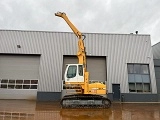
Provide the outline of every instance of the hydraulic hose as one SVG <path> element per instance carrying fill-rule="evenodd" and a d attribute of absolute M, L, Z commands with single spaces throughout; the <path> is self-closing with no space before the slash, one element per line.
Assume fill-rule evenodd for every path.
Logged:
<path fill-rule="evenodd" d="M 82 35 L 83 37 L 83 41 L 86 37 L 86 35 Z"/>

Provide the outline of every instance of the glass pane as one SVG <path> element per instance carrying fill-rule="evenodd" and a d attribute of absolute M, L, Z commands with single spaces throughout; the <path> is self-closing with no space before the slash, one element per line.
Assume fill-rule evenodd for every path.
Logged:
<path fill-rule="evenodd" d="M 132 92 L 136 92 L 135 85 L 135 83 L 129 83 L 129 91 Z"/>
<path fill-rule="evenodd" d="M 30 89 L 30 85 L 23 85 L 23 89 Z"/>
<path fill-rule="evenodd" d="M 135 83 L 134 78 L 134 74 L 128 74 L 129 79 L 128 77 L 129 81 L 130 82 L 131 82 Z"/>
<path fill-rule="evenodd" d="M 136 86 L 137 92 L 143 92 L 143 88 L 142 83 L 136 83 Z"/>
<path fill-rule="evenodd" d="M 160 72 L 160 67 L 158 66 L 156 66 L 155 69 L 155 71 Z"/>
<path fill-rule="evenodd" d="M 15 83 L 15 80 L 9 80 L 9 83 Z"/>
<path fill-rule="evenodd" d="M 140 65 L 134 65 L 134 73 L 140 74 Z"/>
<path fill-rule="evenodd" d="M 135 81 L 138 82 L 142 83 L 142 76 L 138 74 L 135 74 Z"/>
<path fill-rule="evenodd" d="M 24 80 L 24 84 L 30 84 L 30 80 Z"/>
<path fill-rule="evenodd" d="M 18 89 L 22 89 L 22 85 L 16 85 L 15 88 Z"/>
<path fill-rule="evenodd" d="M 160 79 L 160 72 L 159 71 L 155 71 L 156 78 L 159 79 Z"/>
<path fill-rule="evenodd" d="M 134 73 L 134 69 L 133 65 L 129 64 L 128 65 L 128 73 Z"/>
<path fill-rule="evenodd" d="M 76 76 L 77 68 L 77 66 L 73 65 L 75 66 L 69 66 L 68 69 L 67 74 L 67 78 L 72 78 Z"/>
<path fill-rule="evenodd" d="M 149 74 L 149 72 L 148 65 L 141 65 L 141 74 Z"/>
<path fill-rule="evenodd" d="M 15 85 L 8 85 L 8 89 L 14 89 Z"/>
<path fill-rule="evenodd" d="M 29 89 L 37 89 L 37 85 L 31 85 L 31 88 Z"/>
<path fill-rule="evenodd" d="M 4 79 L 2 79 L 1 83 L 8 83 L 8 80 Z"/>
<path fill-rule="evenodd" d="M 7 88 L 7 85 L 1 85 L 1 88 Z"/>
<path fill-rule="evenodd" d="M 38 80 L 31 80 L 31 84 L 38 84 Z"/>
<path fill-rule="evenodd" d="M 143 83 L 150 83 L 150 79 L 149 75 L 142 75 Z"/>
<path fill-rule="evenodd" d="M 23 82 L 23 80 L 16 80 L 16 84 L 22 84 Z"/>
<path fill-rule="evenodd" d="M 83 66 L 81 65 L 79 65 L 79 75 L 82 76 L 83 76 Z"/>
<path fill-rule="evenodd" d="M 144 83 L 144 92 L 150 92 L 150 84 L 148 83 Z"/>

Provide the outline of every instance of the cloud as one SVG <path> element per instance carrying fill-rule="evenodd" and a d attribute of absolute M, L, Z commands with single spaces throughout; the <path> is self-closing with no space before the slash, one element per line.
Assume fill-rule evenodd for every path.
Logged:
<path fill-rule="evenodd" d="M 12 29 L 29 30 L 52 31 L 71 31 L 67 24 L 61 19 L 54 16 L 54 13 L 58 11 L 66 12 L 66 13 L 69 18 L 74 24 L 81 32 L 112 33 L 122 33 L 126 34 L 133 33 L 138 30 L 140 34 L 151 34 L 152 44 L 154 44 L 160 41 L 159 33 L 160 29 L 160 0 L 149 1 L 151 0 L 140 0 L 142 1 L 136 0 L 99 0 L 71 0 L 67 1 L 61 0 L 0 0 L 0 6 L 1 10 L 0 17 L 0 29 Z"/>

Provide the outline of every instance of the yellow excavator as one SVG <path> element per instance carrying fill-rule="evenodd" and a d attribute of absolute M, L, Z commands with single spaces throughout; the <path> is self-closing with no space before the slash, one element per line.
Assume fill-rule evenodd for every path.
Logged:
<path fill-rule="evenodd" d="M 64 94 L 61 99 L 61 104 L 62 108 L 109 108 L 111 105 L 111 101 L 106 97 L 107 95 L 107 89 L 106 84 L 102 82 L 94 81 L 93 82 L 89 81 L 89 72 L 87 72 L 86 51 L 84 44 L 85 35 L 82 34 L 72 23 L 68 18 L 65 13 L 61 12 L 58 12 L 54 15 L 63 18 L 72 30 L 77 37 L 78 39 L 78 50 L 77 54 L 78 60 L 78 64 L 67 64 L 66 67 L 64 75 L 63 90 L 64 91 L 66 91 L 62 93 Z"/>

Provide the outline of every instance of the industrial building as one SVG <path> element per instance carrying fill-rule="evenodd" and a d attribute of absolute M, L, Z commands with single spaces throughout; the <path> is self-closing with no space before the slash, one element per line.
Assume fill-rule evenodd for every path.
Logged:
<path fill-rule="evenodd" d="M 38 101 L 49 101 L 60 100 L 62 87 L 62 83 L 65 66 L 65 64 L 73 63 L 77 63 L 76 52 L 77 54 L 77 39 L 74 33 L 68 32 L 60 32 L 38 31 L 7 30 L 0 30 L 0 42 L 1 40 L 0 49 L 0 99 L 34 99 Z M 158 77 L 156 81 L 153 57 L 150 35 L 134 34 L 117 34 L 95 33 L 84 33 L 86 36 L 85 43 L 87 54 L 87 68 L 90 73 L 90 80 L 95 81 L 107 82 L 108 96 L 111 100 L 115 101 L 130 102 L 156 102 L 160 101 L 160 87 L 158 87 L 159 82 L 155 82 L 159 79 Z"/>

